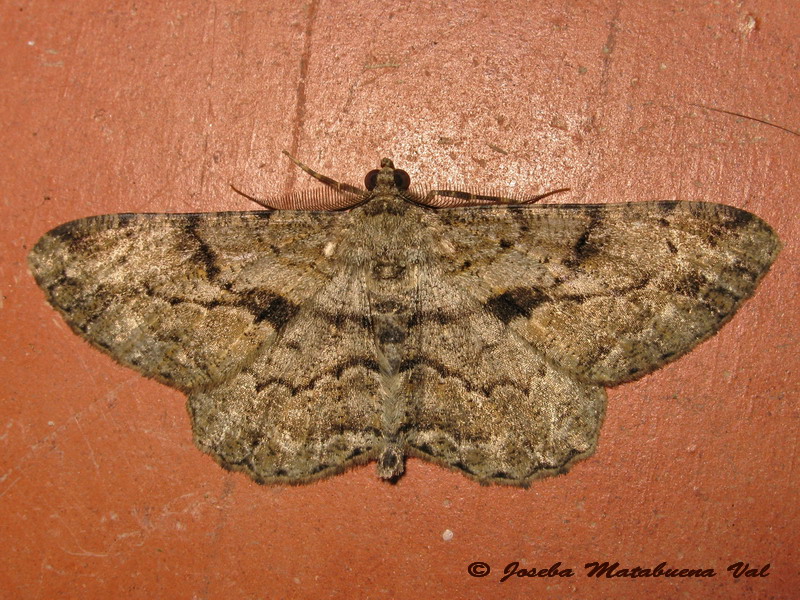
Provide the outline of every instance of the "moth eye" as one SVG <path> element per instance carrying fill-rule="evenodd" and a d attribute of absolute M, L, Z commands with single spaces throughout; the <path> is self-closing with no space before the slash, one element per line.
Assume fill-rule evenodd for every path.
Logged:
<path fill-rule="evenodd" d="M 377 183 L 378 173 L 379 175 L 379 170 L 373 170 L 368 172 L 366 176 L 364 181 L 366 189 L 370 191 L 374 189 Z"/>
<path fill-rule="evenodd" d="M 409 188 L 410 184 L 410 177 L 408 173 L 403 170 L 396 169 L 394 172 L 394 180 L 395 184 L 399 189 L 404 190 Z"/>

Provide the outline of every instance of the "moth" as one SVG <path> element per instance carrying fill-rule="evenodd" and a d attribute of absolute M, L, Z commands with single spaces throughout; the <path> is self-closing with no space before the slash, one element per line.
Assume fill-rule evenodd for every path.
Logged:
<path fill-rule="evenodd" d="M 522 202 L 439 189 L 424 195 L 411 191 L 409 176 L 386 159 L 365 177 L 365 190 L 319 174 L 292 158 L 302 169 L 327 186 L 342 206 L 337 210 L 278 210 L 263 202 L 265 210 L 200 214 L 121 214 L 84 218 L 58 226 L 40 239 L 29 255 L 30 269 L 48 299 L 74 331 L 115 360 L 186 394 L 196 445 L 227 469 L 244 472 L 259 483 L 306 483 L 373 460 L 382 479 L 393 480 L 402 474 L 406 456 L 419 457 L 458 471 L 480 482 L 526 486 L 535 478 L 562 473 L 594 452 L 606 404 L 606 388 L 639 378 L 680 357 L 717 331 L 754 291 L 782 246 L 773 230 L 757 216 L 728 205 L 698 202 L 649 202 L 618 204 L 536 204 L 546 194 Z M 436 207 L 436 197 L 451 205 Z"/>

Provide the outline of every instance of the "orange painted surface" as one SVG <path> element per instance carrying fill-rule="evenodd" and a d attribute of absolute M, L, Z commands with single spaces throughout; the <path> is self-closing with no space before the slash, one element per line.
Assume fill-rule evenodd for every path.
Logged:
<path fill-rule="evenodd" d="M 67 3 L 4 2 L 0 8 L 2 161 L 0 165 L 0 386 L 0 597 L 7 598 L 722 598 L 792 598 L 800 587 L 798 544 L 798 204 L 800 200 L 800 136 L 756 121 L 692 107 L 702 103 L 800 130 L 800 14 L 781 0 L 705 3 L 540 3 L 453 2 L 404 7 L 375 2 L 162 2 L 108 3 L 86 0 Z M 786 246 L 756 295 L 718 335 L 664 370 L 612 391 L 597 454 L 561 477 L 535 483 L 529 490 L 482 487 L 455 473 L 412 459 L 396 486 L 377 480 L 373 464 L 306 487 L 260 487 L 241 475 L 228 473 L 194 448 L 183 396 L 117 365 L 68 331 L 26 271 L 25 254 L 42 233 L 67 220 L 100 213 L 232 210 L 253 208 L 227 188 L 230 181 L 259 196 L 314 187 L 284 156 L 284 147 L 326 174 L 356 183 L 386 155 L 421 184 L 452 182 L 510 191 L 515 183 L 532 192 L 569 185 L 574 203 L 679 199 L 725 202 L 755 212 L 774 226 Z M 583 564 L 607 560 L 628 567 L 714 568 L 714 578 L 592 579 Z M 499 581 L 504 567 L 514 560 L 523 568 L 572 567 L 576 576 Z M 770 567 L 766 577 L 733 577 L 725 569 L 737 560 Z M 489 563 L 493 572 L 480 579 L 466 573 L 474 560 Z"/>

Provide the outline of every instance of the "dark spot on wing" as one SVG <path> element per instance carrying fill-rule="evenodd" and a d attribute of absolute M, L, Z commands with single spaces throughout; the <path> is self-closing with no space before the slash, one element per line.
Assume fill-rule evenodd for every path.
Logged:
<path fill-rule="evenodd" d="M 511 289 L 501 294 L 492 297 L 487 301 L 486 306 L 487 311 L 504 323 L 508 323 L 513 319 L 521 316 L 527 318 L 535 307 L 545 301 L 545 296 L 539 291 L 533 288 L 526 288 L 520 287 Z"/>
<path fill-rule="evenodd" d="M 471 474 L 474 474 L 474 471 L 461 461 L 457 461 L 453 463 L 452 462 L 452 466 L 456 468 L 464 471 Z"/>
<path fill-rule="evenodd" d="M 266 321 L 270 323 L 276 329 L 280 330 L 298 313 L 299 307 L 284 297 L 262 290 L 251 290 L 240 294 L 235 303 L 245 308 L 254 315 L 256 323 Z"/>
<path fill-rule="evenodd" d="M 354 448 L 347 457 L 346 460 L 350 460 L 362 454 L 363 454 L 364 450 L 361 448 Z"/>
<path fill-rule="evenodd" d="M 220 270 L 217 264 L 217 258 L 214 251 L 198 233 L 198 228 L 202 220 L 202 216 L 197 214 L 187 215 L 185 231 L 187 235 L 195 240 L 196 244 L 194 255 L 196 261 L 203 266 L 208 279 L 212 280 L 219 274 Z"/>
<path fill-rule="evenodd" d="M 564 262 L 567 267 L 574 268 L 579 266 L 591 257 L 599 253 L 600 247 L 596 240 L 591 239 L 594 233 L 600 228 L 603 222 L 603 217 L 601 212 L 597 208 L 592 209 L 587 206 L 587 212 L 589 219 L 585 229 L 575 242 L 573 246 L 572 256 L 567 258 Z"/>
<path fill-rule="evenodd" d="M 675 283 L 675 291 L 678 293 L 688 297 L 697 297 L 701 290 L 707 285 L 708 281 L 706 277 L 700 273 L 689 273 Z"/>
<path fill-rule="evenodd" d="M 740 228 L 746 226 L 752 222 L 755 217 L 750 212 L 738 209 L 732 208 L 728 218 L 725 222 L 725 225 L 733 229 L 736 228 Z"/>
<path fill-rule="evenodd" d="M 428 443 L 424 443 L 418 446 L 417 445 L 417 449 L 424 453 L 428 454 L 432 456 L 436 456 L 436 454 L 433 449 Z"/>

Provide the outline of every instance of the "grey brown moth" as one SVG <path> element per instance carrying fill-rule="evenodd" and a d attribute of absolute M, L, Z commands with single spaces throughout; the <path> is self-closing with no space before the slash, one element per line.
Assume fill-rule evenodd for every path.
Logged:
<path fill-rule="evenodd" d="M 74 331 L 117 361 L 187 394 L 196 445 L 226 468 L 244 472 L 260 483 L 305 483 L 375 459 L 380 477 L 393 480 L 403 472 L 405 456 L 420 457 L 459 471 L 482 483 L 527 485 L 535 478 L 564 472 L 575 462 L 593 454 L 605 408 L 607 387 L 634 380 L 683 355 L 716 332 L 750 296 L 780 251 L 780 241 L 766 222 L 743 210 L 720 204 L 693 202 L 652 202 L 621 204 L 534 204 L 541 196 L 515 205 L 498 198 L 438 189 L 423 196 L 409 190 L 409 176 L 386 159 L 366 177 L 366 189 L 340 183 L 300 166 L 328 186 L 345 210 L 268 210 L 198 214 L 121 214 L 85 218 L 61 225 L 43 236 L 29 255 L 30 269 L 48 299 Z M 433 207 L 433 197 L 461 200 L 471 206 Z"/>

